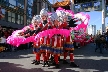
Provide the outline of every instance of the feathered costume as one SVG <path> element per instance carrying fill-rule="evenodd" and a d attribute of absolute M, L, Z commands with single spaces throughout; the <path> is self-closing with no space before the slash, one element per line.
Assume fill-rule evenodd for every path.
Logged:
<path fill-rule="evenodd" d="M 70 56 L 70 60 L 71 64 L 69 65 L 76 67 L 77 67 L 79 66 L 74 63 L 74 56 L 73 52 L 74 50 L 73 41 L 71 35 L 71 33 L 72 29 L 74 29 L 74 30 L 79 29 L 74 26 L 80 27 L 78 25 L 74 24 L 76 21 L 73 21 L 76 19 L 72 19 L 73 15 L 69 12 L 64 10 L 65 9 L 61 10 L 56 11 L 58 12 L 51 13 L 49 14 L 45 8 L 40 11 L 40 15 L 38 15 L 34 16 L 31 23 L 33 24 L 30 25 L 25 27 L 21 30 L 18 30 L 14 32 L 13 33 L 9 38 L 8 36 L 7 43 L 11 44 L 15 46 L 19 46 L 20 44 L 24 44 L 29 42 L 33 42 L 33 51 L 36 56 L 35 60 L 31 63 L 34 64 L 40 64 L 40 58 L 42 53 L 43 61 L 43 67 L 47 65 L 48 67 L 49 65 L 49 59 L 50 55 L 54 57 L 54 59 L 53 57 L 54 63 L 55 63 L 57 68 L 59 67 L 59 58 L 62 54 L 64 57 L 63 63 L 67 63 L 66 58 L 69 51 Z M 89 18 L 90 17 L 86 15 L 86 16 L 88 19 L 83 21 L 82 22 L 86 21 L 87 24 L 87 20 L 89 20 Z M 71 19 L 69 20 L 68 21 L 68 16 L 72 15 Z M 86 28 L 86 25 L 82 25 L 85 26 Z M 71 30 L 71 26 L 72 28 Z"/>

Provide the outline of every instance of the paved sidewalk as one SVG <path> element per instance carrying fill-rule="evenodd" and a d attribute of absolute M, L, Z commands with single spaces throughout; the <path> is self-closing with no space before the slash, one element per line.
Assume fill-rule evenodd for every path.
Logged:
<path fill-rule="evenodd" d="M 75 63 L 76 63 L 80 66 L 79 68 L 75 68 L 71 67 L 68 65 L 60 64 L 61 68 L 60 66 L 60 69 L 55 69 L 54 66 L 48 67 L 42 67 L 40 63 L 40 65 L 34 65 L 30 64 L 31 60 L 35 58 L 35 55 L 32 54 L 32 49 L 18 51 L 16 52 L 8 52 L 0 53 L 0 72 L 108 72 L 108 51 L 104 51 L 103 53 L 105 54 L 99 54 L 98 50 L 97 52 L 94 51 L 95 47 L 95 45 L 94 44 L 90 44 L 86 46 L 81 48 L 82 49 L 75 49 L 75 53 L 74 51 L 75 57 Z M 69 57 L 66 58 L 69 59 Z M 63 58 L 62 56 L 61 58 Z"/>

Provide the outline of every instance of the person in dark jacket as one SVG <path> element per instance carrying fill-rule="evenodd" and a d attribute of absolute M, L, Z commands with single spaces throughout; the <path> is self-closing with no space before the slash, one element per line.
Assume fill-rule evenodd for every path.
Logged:
<path fill-rule="evenodd" d="M 107 31 L 105 35 L 106 35 L 106 45 L 108 49 L 108 28 Z"/>
<path fill-rule="evenodd" d="M 100 38 L 95 40 L 95 42 L 97 45 L 95 49 L 95 53 L 97 50 L 97 49 L 101 49 L 100 50 L 101 55 L 103 52 L 102 53 L 102 48 L 105 46 L 106 42 L 105 38 L 103 38 L 105 37 L 101 35 Z"/>

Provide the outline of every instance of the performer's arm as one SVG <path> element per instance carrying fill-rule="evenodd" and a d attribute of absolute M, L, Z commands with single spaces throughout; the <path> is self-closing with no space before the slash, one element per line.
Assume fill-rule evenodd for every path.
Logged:
<path fill-rule="evenodd" d="M 45 23 L 45 27 L 44 25 L 43 28 L 40 30 L 43 31 L 49 29 L 53 28 L 52 27 L 52 25 L 49 21 L 46 25 Z"/>
<path fill-rule="evenodd" d="M 40 32 L 41 28 L 37 28 L 36 30 L 31 31 L 31 35 L 36 34 Z"/>

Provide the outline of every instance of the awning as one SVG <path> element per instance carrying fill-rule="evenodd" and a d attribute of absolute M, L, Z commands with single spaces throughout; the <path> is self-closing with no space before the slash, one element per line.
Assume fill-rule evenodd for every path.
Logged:
<path fill-rule="evenodd" d="M 18 24 L 13 23 L 4 21 L 2 20 L 0 20 L 0 25 L 3 26 L 7 27 L 10 28 L 8 27 L 13 28 L 21 29 L 25 26 L 24 25 Z"/>

